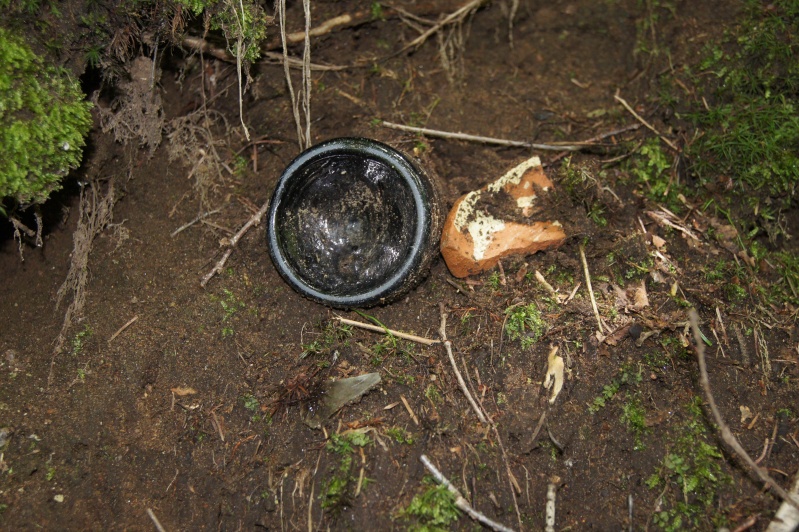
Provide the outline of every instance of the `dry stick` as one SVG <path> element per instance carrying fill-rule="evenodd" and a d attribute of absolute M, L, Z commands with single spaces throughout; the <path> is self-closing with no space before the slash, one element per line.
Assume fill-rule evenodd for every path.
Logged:
<path fill-rule="evenodd" d="M 420 460 L 432 475 L 438 483 L 446 487 L 455 497 L 455 505 L 461 510 L 475 520 L 496 531 L 503 532 L 511 532 L 513 530 L 492 520 L 473 508 L 460 492 L 432 463 L 426 455 L 421 455 Z"/>
<path fill-rule="evenodd" d="M 152 520 L 155 527 L 158 532 L 165 532 L 165 530 L 155 515 L 153 511 L 149 508 L 147 508 L 146 511 L 148 515 L 151 519 Z"/>
<path fill-rule="evenodd" d="M 549 151 L 578 151 L 584 147 L 573 144 L 560 145 L 556 144 L 543 144 L 500 139 L 489 137 L 458 133 L 448 132 L 426 128 L 415 127 L 383 121 L 381 125 L 388 128 L 415 133 L 419 133 L 427 136 L 440 138 L 470 141 L 503 146 L 528 148 Z"/>
<path fill-rule="evenodd" d="M 789 504 L 783 501 L 774 518 L 769 525 L 766 532 L 791 532 L 799 529 L 799 512 Z M 791 491 L 792 494 L 799 496 L 799 471 L 797 471 Z"/>
<path fill-rule="evenodd" d="M 117 336 L 118 336 L 131 325 L 138 320 L 138 315 L 136 315 L 132 318 L 116 331 L 108 340 L 109 345 Z"/>
<path fill-rule="evenodd" d="M 691 309 L 688 314 L 695 341 L 695 347 L 701 375 L 700 383 L 704 392 L 715 421 L 720 430 L 722 438 L 736 453 L 757 475 L 761 480 L 775 491 L 784 501 L 788 502 L 799 510 L 799 498 L 792 495 L 780 486 L 768 473 L 765 469 L 757 465 L 740 444 L 722 417 L 711 391 L 705 358 L 705 347 L 698 324 L 698 315 L 695 309 Z"/>
<path fill-rule="evenodd" d="M 285 0 L 277 0 L 278 10 L 278 16 L 282 46 L 282 53 L 284 73 L 289 91 L 292 109 L 294 114 L 295 124 L 297 129 L 298 141 L 300 150 L 304 150 L 304 142 L 300 116 L 298 111 L 297 100 L 290 74 L 289 67 L 285 25 L 286 27 L 286 5 Z M 304 60 L 302 66 L 304 73 L 305 69 Z"/>
<path fill-rule="evenodd" d="M 595 316 L 598 324 L 599 332 L 604 335 L 604 332 L 595 297 L 593 292 L 590 275 L 586 258 L 583 244 L 579 244 L 579 250 L 581 259 L 587 284 L 587 287 Z"/>
<path fill-rule="evenodd" d="M 480 421 L 484 424 L 489 424 L 488 420 L 476 403 L 468 389 L 458 368 L 453 355 L 451 344 L 446 335 L 446 327 L 447 313 L 443 303 L 439 303 L 440 308 L 441 320 L 439 332 L 442 341 L 444 345 L 453 369 L 461 389 L 470 404 L 476 413 Z"/>
<path fill-rule="evenodd" d="M 560 297 L 552 286 L 537 269 L 534 275 L 539 282 L 555 300 L 555 301 L 560 302 Z"/>
<path fill-rule="evenodd" d="M 634 118 L 635 118 L 645 126 L 657 135 L 670 147 L 675 151 L 679 151 L 677 147 L 670 141 L 666 138 L 656 129 L 644 119 L 634 111 L 630 105 L 622 98 L 619 95 L 618 90 L 614 96 L 616 100 L 624 106 L 626 110 L 632 114 Z"/>
<path fill-rule="evenodd" d="M 393 330 L 374 325 L 356 321 L 345 318 L 336 315 L 334 319 L 339 321 L 340 323 L 357 327 L 376 332 L 387 333 L 400 338 L 416 342 L 427 346 L 440 344 L 441 340 L 435 340 Z"/>
<path fill-rule="evenodd" d="M 312 89 L 310 64 L 311 54 L 310 35 L 311 27 L 310 0 L 303 0 L 305 23 L 303 59 L 303 92 L 302 105 L 305 116 L 305 147 L 309 148 L 312 142 L 311 137 L 311 91 Z"/>
<path fill-rule="evenodd" d="M 555 482 L 550 481 L 547 490 L 545 510 L 545 532 L 555 532 L 556 503 L 556 496 L 557 486 Z"/>
<path fill-rule="evenodd" d="M 268 200 L 241 228 L 227 243 L 228 248 L 212 270 L 204 276 L 200 283 L 201 287 L 205 287 L 212 277 L 223 269 L 226 262 L 238 242 L 249 229 L 254 226 L 259 224 L 269 207 Z"/>
<path fill-rule="evenodd" d="M 406 398 L 402 394 L 400 397 L 402 402 L 411 418 L 415 425 L 419 426 L 419 422 L 418 418 L 412 409 Z"/>

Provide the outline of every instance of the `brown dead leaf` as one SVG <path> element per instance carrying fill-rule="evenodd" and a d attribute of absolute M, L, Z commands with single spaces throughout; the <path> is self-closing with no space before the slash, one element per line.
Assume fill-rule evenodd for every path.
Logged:
<path fill-rule="evenodd" d="M 655 246 L 659 250 L 665 247 L 666 241 L 662 238 L 657 235 L 652 235 L 652 242 Z"/>
<path fill-rule="evenodd" d="M 627 324 L 622 326 L 607 335 L 604 339 L 604 343 L 613 346 L 617 346 L 620 341 L 625 337 L 626 337 L 632 324 L 631 322 Z"/>

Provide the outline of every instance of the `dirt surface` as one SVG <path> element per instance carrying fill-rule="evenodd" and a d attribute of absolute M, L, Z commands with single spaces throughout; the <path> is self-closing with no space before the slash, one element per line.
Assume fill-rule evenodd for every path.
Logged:
<path fill-rule="evenodd" d="M 799 466 L 796 314 L 788 307 L 757 308 L 752 295 L 733 301 L 727 288 L 740 282 L 726 274 L 710 283 L 707 273 L 721 259 L 736 261 L 723 240 L 704 231 L 719 220 L 687 208 L 678 221 L 698 234 L 698 241 L 656 222 L 647 212 L 658 209 L 615 163 L 604 168 L 606 227 L 591 222 L 582 203 L 560 189 L 550 208 L 571 231 L 565 245 L 554 251 L 503 261 L 503 268 L 463 281 L 453 279 L 439 258 L 425 281 L 398 303 L 365 311 L 390 328 L 436 339 L 444 304 L 457 363 L 498 430 L 482 425 L 463 396 L 443 346 L 424 346 L 334 324 L 334 315 L 367 321 L 355 312 L 337 313 L 300 297 L 281 280 L 268 258 L 263 224 L 241 239 L 223 269 L 202 288 L 199 283 L 220 257 L 220 240 L 231 237 L 268 198 L 281 171 L 299 151 L 283 66 L 264 62 L 254 66 L 243 110 L 254 144 L 245 141 L 239 122 L 235 66 L 213 58 L 189 57 L 176 50 L 164 56 L 159 88 L 166 130 L 160 145 L 149 129 L 145 147 L 134 138 L 123 145 L 97 127 L 79 177 L 86 198 L 114 187 L 113 221 L 93 240 L 83 314 L 75 318 L 60 352 L 53 352 L 72 293 L 55 307 L 56 295 L 68 273 L 82 189 L 74 182 L 49 204 L 44 247 L 25 247 L 23 260 L 7 228 L 0 249 L 0 430 L 0 529 L 153 530 L 149 509 L 166 530 L 352 530 L 405 529 L 423 522 L 402 510 L 429 487 L 419 455 L 427 454 L 481 513 L 512 528 L 543 529 L 547 485 L 557 485 L 556 530 L 658 529 L 657 515 L 685 504 L 686 528 L 713 529 L 754 520 L 751 530 L 764 530 L 780 503 L 720 440 L 704 405 L 687 317 L 688 305 L 697 308 L 706 338 L 710 380 L 722 414 L 747 451 L 762 464 L 785 487 Z M 636 51 L 646 10 L 638 1 L 522 2 L 514 19 L 512 47 L 508 41 L 508 2 L 494 2 L 477 11 L 463 29 L 462 71 L 444 70 L 435 37 L 415 50 L 384 58 L 419 34 L 387 6 L 381 18 L 342 28 L 313 40 L 313 63 L 356 66 L 337 71 L 313 71 L 312 140 L 356 135 L 375 138 L 419 157 L 440 179 L 447 208 L 463 193 L 479 188 L 531 155 L 529 150 L 421 137 L 381 127 L 378 119 L 450 131 L 538 142 L 588 139 L 638 122 L 614 98 L 615 91 L 671 138 L 681 138 L 673 110 L 652 104 L 663 79 L 677 74 Z M 676 2 L 675 12 L 660 9 L 657 41 L 669 50 L 672 69 L 694 60 L 737 14 L 738 2 Z M 302 421 L 320 382 L 377 371 L 382 384 L 314 431 Z M 665 458 L 702 455 L 701 444 L 722 450 L 694 468 L 709 474 L 698 487 L 678 487 Z M 533 303 L 546 322 L 540 338 L 503 335 L 508 310 Z M 542 384 L 553 344 L 567 365 L 565 387 L 552 405 Z M 434 19 L 459 7 L 457 2 L 397 2 L 411 13 Z M 600 342 L 578 249 L 583 241 L 606 337 Z M 314 22 L 363 8 L 361 2 L 313 2 Z M 598 165 L 623 153 L 602 147 L 574 155 L 570 164 Z M 367 435 L 367 445 L 343 451 L 327 439 L 350 430 Z M 563 183 L 562 155 L 540 152 L 556 188 Z M 193 145 L 178 133 L 178 123 L 198 125 L 202 142 Z M 538 269 L 567 301 L 557 303 L 531 274 Z M 302 27 L 301 5 L 289 5 L 290 30 Z M 642 139 L 650 133 L 643 127 L 604 142 Z M 209 132 L 223 166 L 209 166 Z M 209 210 L 215 212 L 173 236 L 177 229 Z M 450 529 L 478 527 L 464 515 Z M 631 422 L 636 404 L 645 420 Z M 209 114 L 195 114 L 205 100 Z M 699 504 L 711 486 L 709 505 Z"/>

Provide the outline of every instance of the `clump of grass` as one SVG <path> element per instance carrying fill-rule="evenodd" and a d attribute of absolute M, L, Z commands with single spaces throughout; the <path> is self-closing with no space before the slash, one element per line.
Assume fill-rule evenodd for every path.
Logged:
<path fill-rule="evenodd" d="M 788 207 L 796 191 L 799 180 L 799 154 L 795 148 L 799 143 L 799 64 L 795 59 L 799 52 L 799 4 L 794 0 L 776 0 L 765 7 L 762 3 L 749 0 L 741 24 L 728 34 L 725 45 L 714 47 L 700 66 L 703 72 L 713 74 L 715 81 L 709 106 L 691 115 L 703 132 L 696 142 L 687 147 L 687 153 L 694 162 L 696 171 L 705 182 L 712 182 L 719 173 L 730 177 L 730 182 L 740 194 L 769 199 L 778 213 Z M 764 227 L 775 213 L 771 207 L 764 209 L 754 208 Z M 770 227 L 772 231 L 780 228 L 777 224 Z"/>
<path fill-rule="evenodd" d="M 654 201 L 664 203 L 674 212 L 680 212 L 682 206 L 677 197 L 681 191 L 672 176 L 672 163 L 669 155 L 663 148 L 659 138 L 650 138 L 639 147 L 630 158 L 626 166 L 627 170 L 637 183 L 643 186 L 645 195 Z"/>
<path fill-rule="evenodd" d="M 507 319 L 505 326 L 505 331 L 511 341 L 519 339 L 522 347 L 526 349 L 530 347 L 541 338 L 546 329 L 546 323 L 541 316 L 540 312 L 534 303 L 507 308 L 505 312 Z"/>
<path fill-rule="evenodd" d="M 391 427 L 386 430 L 386 435 L 398 443 L 401 444 L 413 445 L 414 441 L 415 441 L 413 436 L 410 432 L 403 428 L 399 427 Z"/>
<path fill-rule="evenodd" d="M 787 251 L 777 253 L 775 257 L 780 267 L 778 269 L 782 277 L 781 282 L 772 284 L 771 287 L 772 293 L 777 299 L 789 302 L 795 305 L 799 304 L 799 255 Z"/>
<path fill-rule="evenodd" d="M 603 186 L 601 181 L 606 177 L 605 172 L 591 170 L 586 163 L 572 164 L 571 158 L 566 158 L 561 165 L 559 175 L 561 185 L 573 201 L 584 207 L 587 217 L 600 227 L 605 227 L 608 222 L 606 216 L 609 207 L 603 200 Z"/>
<path fill-rule="evenodd" d="M 626 425 L 629 432 L 633 435 L 634 441 L 634 450 L 643 450 L 646 446 L 643 440 L 643 436 L 648 432 L 648 428 L 646 424 L 646 411 L 639 397 L 638 396 L 627 394 L 627 401 L 623 404 L 622 409 L 621 421 Z"/>
<path fill-rule="evenodd" d="M 646 481 L 648 488 L 662 491 L 663 508 L 653 516 L 653 521 L 655 525 L 669 532 L 678 530 L 707 528 L 711 520 L 717 529 L 723 517 L 714 510 L 714 502 L 721 485 L 730 481 L 729 477 L 722 472 L 721 466 L 723 456 L 719 448 L 708 441 L 707 430 L 703 422 L 701 401 L 697 396 L 687 407 L 689 418 L 679 426 L 658 469 Z"/>
<path fill-rule="evenodd" d="M 316 355 L 324 353 L 338 343 L 348 344 L 349 339 L 353 334 L 351 326 L 341 323 L 336 320 L 330 320 L 324 326 L 316 339 L 308 343 L 302 345 L 303 352 L 300 358 L 304 358 L 310 355 Z"/>
<path fill-rule="evenodd" d="M 327 451 L 339 456 L 339 462 L 332 475 L 327 482 L 322 498 L 322 507 L 331 510 L 335 510 L 347 505 L 351 498 L 352 483 L 356 480 L 352 474 L 353 453 L 356 447 L 365 447 L 371 443 L 371 439 L 365 430 L 357 429 L 338 434 L 332 434 L 325 447 Z"/>
<path fill-rule="evenodd" d="M 609 403 L 618 393 L 622 386 L 634 386 L 641 383 L 642 379 L 642 368 L 639 366 L 637 370 L 632 364 L 624 364 L 620 369 L 618 374 L 610 384 L 604 386 L 602 391 L 592 402 L 589 406 L 589 411 L 593 414 L 597 413 Z"/>
<path fill-rule="evenodd" d="M 401 512 L 401 516 L 417 518 L 418 522 L 407 529 L 418 532 L 426 532 L 450 530 L 450 525 L 459 519 L 460 511 L 455 505 L 455 496 L 444 486 L 436 485 L 433 479 L 426 476 L 423 482 L 429 487 L 422 493 L 415 495 L 408 507 Z"/>

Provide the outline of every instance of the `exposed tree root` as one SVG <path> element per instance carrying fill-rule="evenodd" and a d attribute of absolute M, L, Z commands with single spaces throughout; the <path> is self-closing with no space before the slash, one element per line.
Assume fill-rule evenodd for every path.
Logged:
<path fill-rule="evenodd" d="M 48 386 L 53 382 L 55 360 L 62 351 L 70 328 L 81 319 L 85 302 L 89 273 L 88 262 L 94 240 L 111 222 L 116 201 L 113 178 L 104 185 L 98 182 L 91 182 L 82 188 L 79 203 L 79 218 L 76 230 L 73 234 L 73 248 L 69 270 L 65 280 L 57 292 L 56 310 L 68 294 L 72 294 L 72 299 L 66 310 L 62 327 L 55 341 L 48 379 Z"/>

